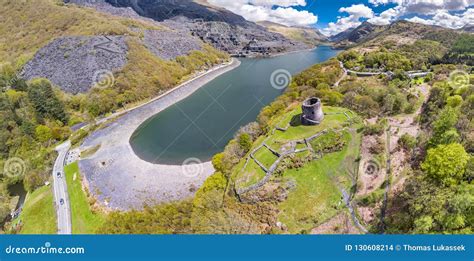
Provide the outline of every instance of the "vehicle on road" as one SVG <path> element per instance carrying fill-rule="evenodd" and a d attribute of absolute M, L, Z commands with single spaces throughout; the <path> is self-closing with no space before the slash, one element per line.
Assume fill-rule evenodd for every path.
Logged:
<path fill-rule="evenodd" d="M 63 205 L 64 203 L 64 199 L 61 198 L 60 201 L 60 205 Z"/>
<path fill-rule="evenodd" d="M 60 178 L 61 178 L 61 172 L 57 172 L 57 177 Z"/>

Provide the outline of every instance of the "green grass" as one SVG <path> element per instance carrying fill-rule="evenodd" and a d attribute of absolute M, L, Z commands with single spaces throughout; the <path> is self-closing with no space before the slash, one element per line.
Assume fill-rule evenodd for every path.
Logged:
<path fill-rule="evenodd" d="M 296 186 L 290 190 L 287 199 L 277 205 L 279 211 L 278 220 L 285 224 L 290 234 L 306 232 L 331 218 L 345 209 L 341 193 L 338 187 L 344 188 L 347 192 L 351 191 L 352 183 L 350 174 L 357 175 L 358 164 L 356 160 L 359 155 L 361 136 L 355 129 L 361 128 L 360 124 L 354 124 L 348 128 L 352 128 L 342 132 L 343 147 L 339 151 L 325 154 L 321 159 L 314 160 L 299 168 L 286 170 L 282 173 L 281 180 L 294 182 Z M 323 130 L 331 128 L 340 129 L 344 127 L 348 119 L 344 114 L 334 114 L 346 112 L 352 117 L 357 116 L 346 109 L 326 106 L 324 110 L 326 114 L 324 120 L 320 125 L 312 126 L 305 126 L 298 124 L 294 124 L 285 131 L 275 131 L 267 137 L 260 137 L 254 144 L 252 150 L 259 146 L 264 141 L 274 149 L 281 152 L 281 146 L 293 140 L 307 138 Z M 249 186 L 254 184 L 263 178 L 265 174 L 255 162 L 251 159 L 246 168 L 242 170 L 246 159 L 242 159 L 234 170 L 233 176 L 237 189 Z M 273 121 L 273 125 L 284 126 L 291 121 L 298 123 L 299 115 L 301 111 L 300 105 L 295 105 L 283 115 Z M 266 166 L 274 157 L 268 149 L 260 149 L 254 155 Z M 304 158 L 310 151 L 296 155 Z M 304 148 L 305 144 L 299 144 L 297 148 Z"/>
<path fill-rule="evenodd" d="M 23 225 L 20 231 L 20 234 L 56 234 L 57 230 L 56 216 L 54 207 L 53 198 L 52 188 L 49 186 L 44 186 L 37 189 L 33 192 L 28 194 L 24 205 L 23 210 L 19 218 L 22 222 Z"/>
<path fill-rule="evenodd" d="M 249 161 L 245 169 L 240 171 L 240 170 L 243 166 L 245 160 L 241 160 L 242 164 L 238 164 L 240 165 L 239 171 L 236 172 L 234 178 L 235 176 L 235 181 L 237 189 L 246 187 L 256 183 L 265 177 L 266 173 L 257 165 L 253 159 L 249 159 Z"/>
<path fill-rule="evenodd" d="M 307 138 L 323 130 L 330 128 L 342 128 L 343 123 L 347 121 L 347 117 L 343 114 L 333 114 L 336 113 L 350 112 L 349 110 L 336 107 L 325 106 L 324 109 L 325 113 L 328 113 L 321 124 L 313 126 L 307 126 L 298 124 L 301 107 L 296 104 L 293 108 L 279 118 L 274 121 L 278 126 L 285 126 L 291 121 L 296 122 L 295 126 L 290 126 L 285 132 L 276 130 L 276 131 L 266 139 L 266 144 L 276 151 L 281 152 L 281 147 L 290 141 L 300 139 Z M 251 160 L 244 171 L 240 171 L 244 164 L 240 164 L 233 173 L 237 178 L 238 187 L 245 185 L 246 186 L 254 184 L 260 180 L 265 175 L 258 165 Z M 261 148 L 255 153 L 255 157 L 268 168 L 276 160 L 276 156 L 271 153 L 268 149 Z M 259 138 L 254 144 L 252 150 L 259 146 L 263 142 L 264 138 Z M 298 145 L 297 148 L 304 148 L 304 145 Z"/>
<path fill-rule="evenodd" d="M 261 147 L 254 155 L 256 159 L 262 163 L 268 170 L 274 162 L 278 159 L 278 157 L 265 147 Z"/>
<path fill-rule="evenodd" d="M 341 113 L 349 110 L 346 109 L 338 108 L 326 106 L 322 108 L 324 108 L 324 112 L 331 115 L 325 115 L 324 119 L 319 125 L 311 126 L 301 125 L 299 120 L 299 116 L 301 113 L 301 109 L 302 108 L 298 107 L 289 113 L 284 116 L 284 120 L 281 121 L 284 125 L 289 122 L 294 118 L 294 122 L 296 123 L 296 126 L 290 126 L 286 132 L 279 131 L 275 131 L 274 135 L 268 140 L 267 144 L 272 144 L 275 142 L 279 143 L 291 140 L 300 139 L 306 138 L 318 132 L 328 128 L 338 128 L 348 119 L 342 114 L 331 114 L 334 113 Z"/>
<path fill-rule="evenodd" d="M 98 228 L 104 224 L 105 218 L 104 214 L 100 213 L 94 213 L 91 208 L 86 195 L 83 189 L 82 190 L 81 177 L 77 162 L 69 165 L 65 167 L 65 172 L 68 189 L 69 196 L 70 200 L 72 216 L 72 232 L 75 234 L 92 234 L 96 232 Z M 74 181 L 74 176 L 76 177 Z"/>
<path fill-rule="evenodd" d="M 344 205 L 341 200 L 342 196 L 336 184 L 344 188 L 349 192 L 351 184 L 348 174 L 348 168 L 352 169 L 356 169 L 357 163 L 354 161 L 359 154 L 360 142 L 360 134 L 354 133 L 350 134 L 346 133 L 344 137 L 348 143 L 342 151 L 327 154 L 321 159 L 313 161 L 307 164 L 303 168 L 287 170 L 282 177 L 289 179 L 296 181 L 296 188 L 289 193 L 287 200 L 279 204 L 280 213 L 277 219 L 284 223 L 288 228 L 289 233 L 298 233 L 309 230 L 331 218 L 343 209 Z"/>

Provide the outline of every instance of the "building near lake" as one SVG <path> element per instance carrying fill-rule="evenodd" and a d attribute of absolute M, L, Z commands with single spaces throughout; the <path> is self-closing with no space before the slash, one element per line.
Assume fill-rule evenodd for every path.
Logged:
<path fill-rule="evenodd" d="M 302 112 L 301 121 L 303 125 L 316 125 L 321 123 L 324 118 L 324 114 L 322 108 L 322 104 L 320 99 L 315 97 L 312 97 L 305 100 L 302 105 Z"/>

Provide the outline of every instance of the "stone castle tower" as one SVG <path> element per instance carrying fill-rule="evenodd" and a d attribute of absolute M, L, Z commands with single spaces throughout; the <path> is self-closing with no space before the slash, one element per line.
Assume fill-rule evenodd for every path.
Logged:
<path fill-rule="evenodd" d="M 324 118 L 324 114 L 322 108 L 322 104 L 319 98 L 313 97 L 312 97 L 305 100 L 302 105 L 302 112 L 301 121 L 303 125 L 316 125 L 320 123 L 321 123 Z"/>

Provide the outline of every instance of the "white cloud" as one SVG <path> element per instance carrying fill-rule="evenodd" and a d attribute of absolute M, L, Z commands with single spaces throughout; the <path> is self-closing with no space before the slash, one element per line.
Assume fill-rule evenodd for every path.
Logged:
<path fill-rule="evenodd" d="M 349 7 L 343 7 L 339 9 L 339 12 L 346 12 L 352 15 L 356 18 L 360 18 L 362 17 L 369 18 L 373 17 L 374 13 L 371 8 L 368 7 L 362 4 L 356 4 L 358 5 L 353 5 Z"/>
<path fill-rule="evenodd" d="M 306 1 L 304 0 L 249 0 L 248 3 L 253 5 L 262 6 L 278 6 L 283 7 L 302 6 L 306 6 Z"/>
<path fill-rule="evenodd" d="M 401 4 L 404 1 L 402 0 L 369 0 L 368 2 L 373 5 L 375 6 L 384 5 L 391 3 Z"/>
<path fill-rule="evenodd" d="M 450 11 L 455 11 L 464 10 L 469 6 L 474 4 L 474 0 L 411 0 L 409 1 L 404 1 L 401 5 L 403 8 L 404 14 L 427 14 L 425 15 L 436 14 L 439 10 Z"/>
<path fill-rule="evenodd" d="M 370 23 L 378 25 L 385 25 L 389 24 L 399 17 L 401 12 L 400 8 L 397 6 L 398 7 L 390 8 L 384 11 L 379 15 L 372 18 L 368 20 Z"/>
<path fill-rule="evenodd" d="M 474 9 L 471 8 L 462 13 L 458 14 L 451 14 L 445 10 L 440 10 L 435 13 L 431 18 L 427 19 L 422 18 L 415 16 L 407 20 L 412 22 L 425 24 L 430 25 L 435 25 L 449 28 L 456 29 L 460 28 L 468 24 L 474 24 Z"/>
<path fill-rule="evenodd" d="M 474 0 L 369 0 L 369 3 L 375 6 L 390 4 L 394 4 L 397 6 L 390 8 L 368 20 L 371 23 L 379 25 L 386 25 L 398 19 L 412 15 L 413 17 L 405 20 L 414 22 L 432 25 L 436 25 L 451 28 L 459 28 L 467 24 L 472 24 L 473 22 L 474 10 L 471 8 L 474 4 Z M 421 14 L 429 18 L 423 18 L 416 16 Z M 458 13 L 464 10 L 464 13 Z"/>
<path fill-rule="evenodd" d="M 351 28 L 358 27 L 361 23 L 360 18 L 374 18 L 374 13 L 372 9 L 362 4 L 355 4 L 349 7 L 343 7 L 339 9 L 339 12 L 344 12 L 349 14 L 349 16 L 337 18 L 339 19 L 335 22 L 329 23 L 327 27 L 321 30 L 322 33 L 328 36 L 337 34 Z"/>
<path fill-rule="evenodd" d="M 375 6 L 390 4 L 396 4 L 403 11 L 401 12 L 403 15 L 410 14 L 423 14 L 427 15 L 436 13 L 440 10 L 451 11 L 459 11 L 464 10 L 470 6 L 474 5 L 474 0 L 369 0 L 369 3 Z"/>
<path fill-rule="evenodd" d="M 256 22 L 259 21 L 268 21 L 283 24 L 289 26 L 308 26 L 316 23 L 318 20 L 317 16 L 305 10 L 300 11 L 292 7 L 301 6 L 306 6 L 306 0 L 208 0 L 208 2 L 214 5 L 222 7 L 242 16 L 247 20 Z"/>

